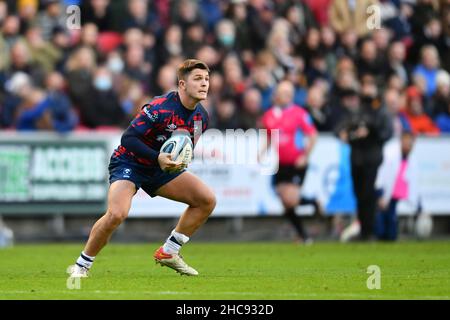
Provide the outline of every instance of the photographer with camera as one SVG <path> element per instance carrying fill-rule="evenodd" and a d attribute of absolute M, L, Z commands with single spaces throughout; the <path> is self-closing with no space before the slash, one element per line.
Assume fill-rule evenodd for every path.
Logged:
<path fill-rule="evenodd" d="M 342 96 L 341 101 L 344 112 L 342 117 L 335 128 L 335 132 L 341 140 L 350 144 L 351 150 L 351 166 L 353 186 L 357 202 L 357 215 L 361 228 L 359 240 L 364 241 L 370 240 L 373 236 L 374 232 L 374 223 L 377 199 L 375 188 L 375 183 L 377 172 L 383 157 L 382 152 L 384 143 L 391 138 L 393 132 L 391 119 L 388 112 L 382 105 L 378 96 L 378 89 L 372 76 L 368 75 L 362 77 L 361 95 L 355 88 L 347 89 Z"/>

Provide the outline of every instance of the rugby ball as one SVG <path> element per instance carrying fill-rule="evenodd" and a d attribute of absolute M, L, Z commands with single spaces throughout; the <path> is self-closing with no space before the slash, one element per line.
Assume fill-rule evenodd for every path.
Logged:
<path fill-rule="evenodd" d="M 171 137 L 163 144 L 160 150 L 163 153 L 170 153 L 172 157 L 172 160 L 177 162 L 180 161 L 186 166 L 192 161 L 193 151 L 193 145 L 190 136 L 189 132 L 185 130 L 178 130 L 173 132 Z"/>

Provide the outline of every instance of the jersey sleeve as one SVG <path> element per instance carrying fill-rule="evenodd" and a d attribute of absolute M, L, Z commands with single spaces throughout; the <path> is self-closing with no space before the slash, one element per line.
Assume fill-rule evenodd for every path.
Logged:
<path fill-rule="evenodd" d="M 152 144 L 148 138 L 151 134 L 151 131 L 156 129 L 159 124 L 163 122 L 159 106 L 155 106 L 151 104 L 146 104 L 142 109 L 140 113 L 133 119 L 128 128 L 124 133 L 121 140 L 121 144 L 128 150 L 132 152 L 136 156 L 140 158 L 156 161 L 159 155 L 159 150 L 152 147 Z"/>
<path fill-rule="evenodd" d="M 160 153 L 159 150 L 154 150 L 156 149 L 150 147 L 146 144 L 143 141 L 140 134 L 131 126 L 123 133 L 121 140 L 121 145 L 131 152 L 139 158 L 152 160 L 153 161 L 157 161 L 158 157 Z"/>

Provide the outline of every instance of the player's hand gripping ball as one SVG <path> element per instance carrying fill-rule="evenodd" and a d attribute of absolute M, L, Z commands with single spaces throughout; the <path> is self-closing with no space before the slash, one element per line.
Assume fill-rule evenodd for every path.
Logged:
<path fill-rule="evenodd" d="M 177 163 L 181 163 L 182 167 L 180 170 L 188 166 L 192 160 L 193 154 L 193 145 L 190 136 L 189 132 L 185 130 L 178 130 L 173 132 L 172 136 L 163 144 L 160 150 L 163 153 L 167 153 L 171 154 L 171 160 Z M 169 168 L 164 171 L 178 171 L 176 170 L 171 170 Z"/>

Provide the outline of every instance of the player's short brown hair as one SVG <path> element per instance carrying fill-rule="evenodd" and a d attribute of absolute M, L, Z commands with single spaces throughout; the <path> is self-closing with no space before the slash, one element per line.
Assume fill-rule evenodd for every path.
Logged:
<path fill-rule="evenodd" d="M 196 69 L 200 69 L 205 70 L 210 74 L 210 70 L 206 63 L 196 59 L 187 59 L 178 67 L 177 71 L 177 75 L 178 81 L 185 78 L 192 70 Z"/>

